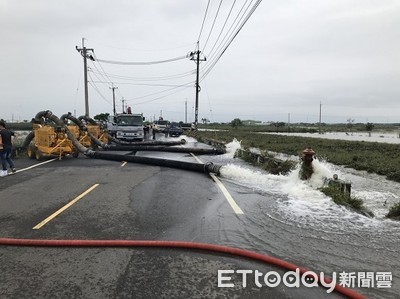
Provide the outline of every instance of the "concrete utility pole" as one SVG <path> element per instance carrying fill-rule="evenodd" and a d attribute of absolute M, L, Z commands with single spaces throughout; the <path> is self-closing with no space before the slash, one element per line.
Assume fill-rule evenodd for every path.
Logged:
<path fill-rule="evenodd" d="M 322 108 L 321 107 L 322 107 L 322 103 L 320 101 L 320 105 L 319 109 L 320 107 L 319 111 L 319 134 L 321 134 L 321 112 Z"/>
<path fill-rule="evenodd" d="M 187 123 L 187 98 L 185 101 L 185 123 Z"/>
<path fill-rule="evenodd" d="M 195 61 L 197 67 L 196 76 L 196 85 L 195 83 L 196 91 L 195 111 L 195 129 L 197 133 L 198 125 L 198 113 L 199 97 L 199 93 L 201 89 L 199 85 L 199 69 L 200 61 L 206 61 L 206 59 L 205 57 L 201 59 L 200 60 L 200 55 L 201 51 L 199 50 L 190 53 L 191 59 L 191 60 Z"/>
<path fill-rule="evenodd" d="M 113 97 L 113 114 L 115 117 L 116 113 L 116 109 L 115 98 L 115 89 L 118 89 L 118 87 L 114 87 L 113 83 L 111 88 L 110 86 L 110 89 L 112 89 Z"/>
<path fill-rule="evenodd" d="M 125 113 L 125 101 L 123 97 L 121 101 L 122 101 L 122 113 Z"/>
<path fill-rule="evenodd" d="M 88 93 L 88 89 L 87 70 L 87 58 L 92 59 L 90 60 L 94 61 L 93 52 L 94 54 L 94 49 L 89 49 L 84 46 L 84 42 L 85 38 L 82 38 L 82 48 L 78 48 L 78 46 L 76 46 L 76 50 L 81 53 L 82 57 L 83 55 L 84 67 L 84 79 L 85 99 L 85 115 L 88 116 L 89 116 L 89 110 Z"/>

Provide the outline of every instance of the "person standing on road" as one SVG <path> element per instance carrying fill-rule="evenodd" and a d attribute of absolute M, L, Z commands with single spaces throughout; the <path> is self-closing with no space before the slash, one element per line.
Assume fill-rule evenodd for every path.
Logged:
<path fill-rule="evenodd" d="M 15 136 L 14 132 L 7 129 L 4 121 L 0 121 L 0 136 L 1 140 L 0 149 L 0 157 L 2 165 L 2 169 L 0 173 L 0 177 L 2 177 L 7 176 L 8 172 L 7 171 L 7 163 L 8 163 L 10 167 L 12 172 L 16 172 L 16 170 L 13 161 L 11 160 L 12 144 L 12 137 Z"/>

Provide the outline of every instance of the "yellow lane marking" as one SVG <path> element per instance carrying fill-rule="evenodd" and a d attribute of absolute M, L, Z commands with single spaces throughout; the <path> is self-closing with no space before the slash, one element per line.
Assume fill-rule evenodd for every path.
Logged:
<path fill-rule="evenodd" d="M 39 229 L 56 217 L 64 211 L 70 207 L 86 195 L 92 191 L 97 187 L 100 185 L 98 184 L 94 184 L 94 185 L 78 196 L 70 202 L 60 209 L 51 215 L 34 227 L 32 228 L 35 229 Z"/>
<path fill-rule="evenodd" d="M 226 199 L 236 214 L 244 214 L 244 213 L 240 207 L 237 204 L 229 192 L 223 184 L 218 178 L 215 174 L 211 173 L 208 174 L 211 176 L 212 180 L 213 179 L 224 195 Z M 196 160 L 198 162 L 202 164 L 204 164 L 199 158 L 192 153 L 191 154 Z"/>
<path fill-rule="evenodd" d="M 124 167 L 128 162 L 126 161 L 124 161 L 120 167 Z"/>

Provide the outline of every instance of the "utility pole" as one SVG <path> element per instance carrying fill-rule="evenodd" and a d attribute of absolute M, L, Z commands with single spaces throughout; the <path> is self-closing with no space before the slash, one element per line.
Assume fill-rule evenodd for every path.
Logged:
<path fill-rule="evenodd" d="M 122 112 L 124 115 L 125 111 L 125 101 L 123 97 L 121 101 L 122 101 Z"/>
<path fill-rule="evenodd" d="M 116 109 L 115 98 L 115 89 L 118 89 L 118 87 L 114 87 L 113 83 L 111 88 L 110 86 L 110 89 L 112 89 L 113 97 L 113 114 L 115 117 L 116 113 Z"/>
<path fill-rule="evenodd" d="M 187 123 L 187 98 L 185 101 L 185 123 Z"/>
<path fill-rule="evenodd" d="M 201 51 L 200 50 L 196 50 L 198 51 L 192 52 L 189 55 L 191 56 L 191 60 L 195 61 L 197 67 L 196 74 L 196 85 L 195 83 L 196 91 L 195 110 L 195 130 L 197 133 L 198 125 L 198 113 L 199 97 L 199 93 L 201 89 L 199 85 L 199 69 L 200 61 L 206 61 L 206 59 L 205 57 L 201 59 L 200 60 L 200 55 Z"/>
<path fill-rule="evenodd" d="M 88 116 L 89 116 L 89 110 L 88 93 L 88 89 L 87 70 L 87 58 L 92 59 L 90 60 L 94 61 L 93 55 L 94 51 L 94 49 L 89 49 L 84 46 L 84 42 L 85 38 L 82 38 L 82 48 L 78 48 L 78 46 L 76 46 L 76 50 L 81 53 L 82 57 L 83 55 L 84 67 L 84 79 L 85 99 L 85 115 Z"/>
<path fill-rule="evenodd" d="M 288 134 L 290 131 L 290 113 L 288 113 Z"/>
<path fill-rule="evenodd" d="M 320 107 L 319 111 L 319 134 L 321 134 L 321 112 L 322 108 L 321 107 L 322 107 L 322 103 L 320 101 L 320 105 L 319 109 Z"/>

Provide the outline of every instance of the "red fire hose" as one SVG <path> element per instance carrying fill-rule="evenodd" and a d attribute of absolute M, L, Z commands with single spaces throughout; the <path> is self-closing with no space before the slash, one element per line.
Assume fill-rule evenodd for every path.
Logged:
<path fill-rule="evenodd" d="M 52 240 L 0 238 L 0 245 L 17 246 L 31 246 L 54 247 L 160 247 L 192 249 L 197 249 L 222 253 L 245 257 L 258 261 L 277 266 L 290 271 L 296 271 L 298 268 L 302 275 L 309 270 L 299 267 L 291 263 L 272 257 L 247 250 L 212 244 L 192 242 L 176 241 L 159 241 L 137 240 Z M 366 297 L 352 290 L 336 284 L 334 290 L 352 299 L 365 299 Z M 333 281 L 328 278 L 324 278 L 325 284 L 329 284 Z"/>

